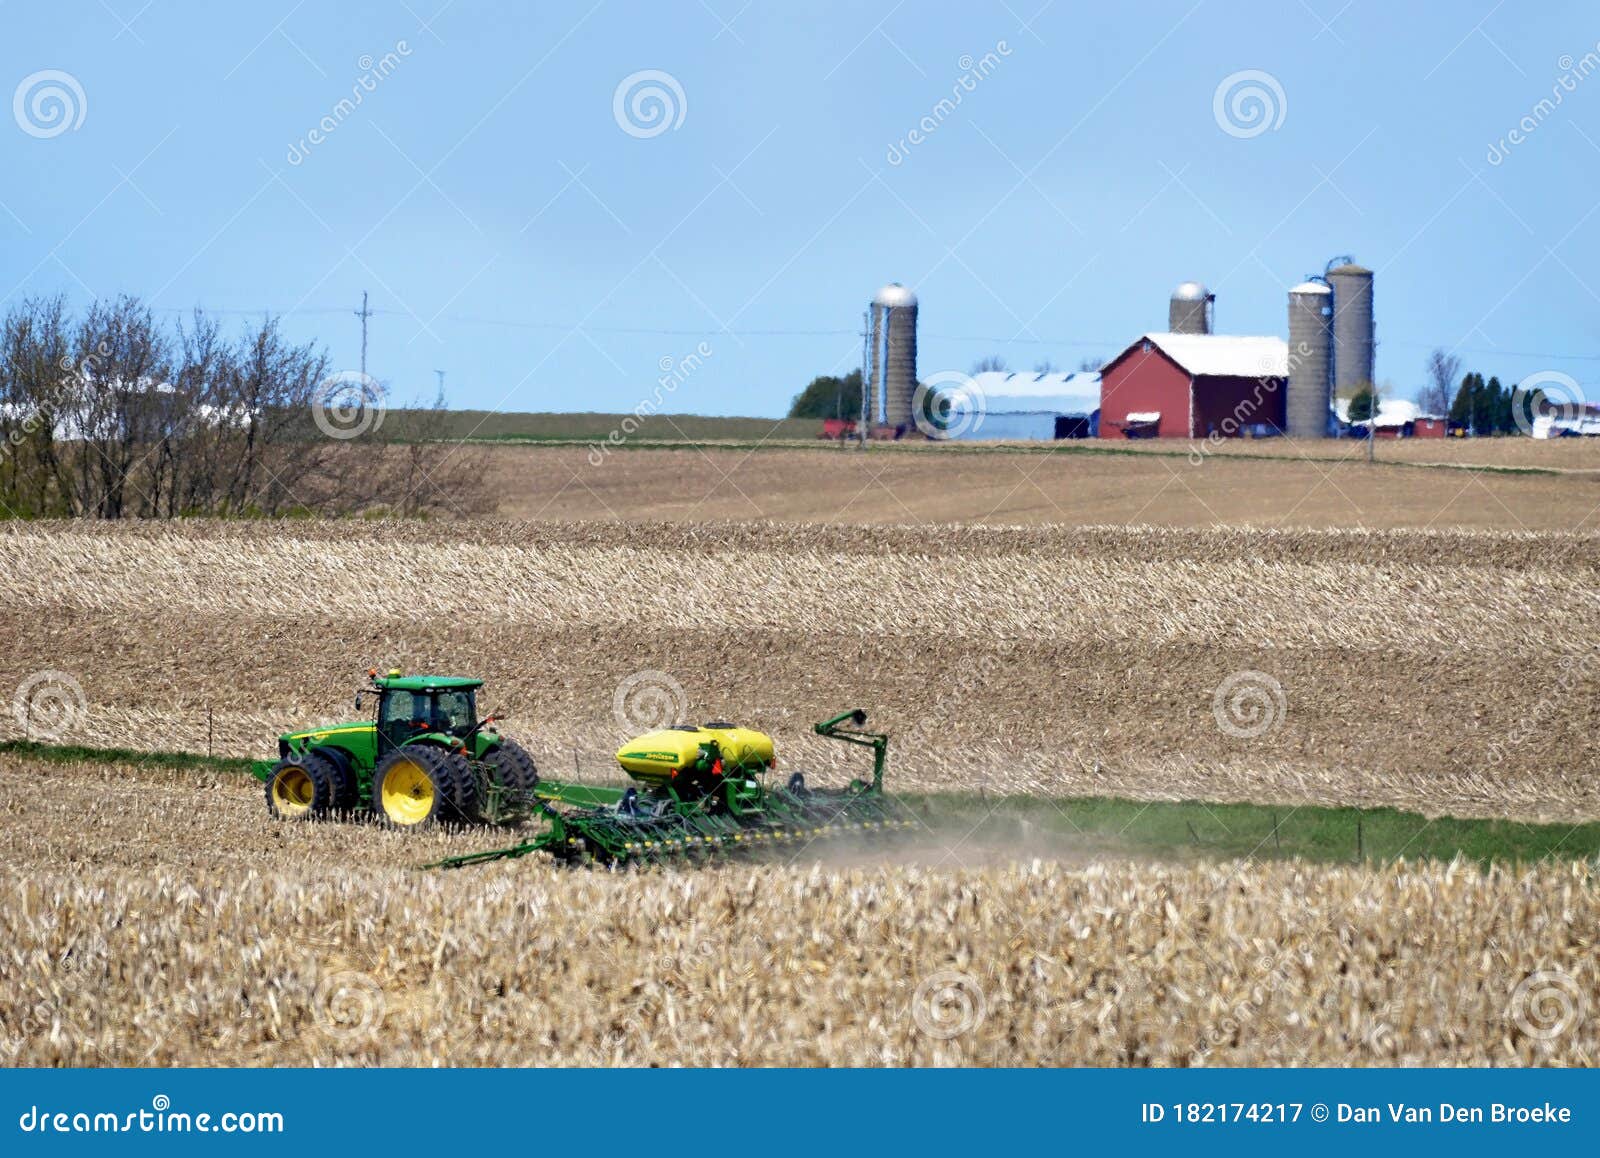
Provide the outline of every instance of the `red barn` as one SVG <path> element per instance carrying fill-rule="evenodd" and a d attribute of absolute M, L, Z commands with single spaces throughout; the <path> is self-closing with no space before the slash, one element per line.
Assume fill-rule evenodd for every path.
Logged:
<path fill-rule="evenodd" d="M 1278 433 L 1284 428 L 1288 356 L 1287 344 L 1280 338 L 1202 334 L 1151 333 L 1143 336 L 1101 368 L 1101 437 L 1110 439 L 1156 437 L 1188 438 L 1233 437 L 1253 432 Z"/>

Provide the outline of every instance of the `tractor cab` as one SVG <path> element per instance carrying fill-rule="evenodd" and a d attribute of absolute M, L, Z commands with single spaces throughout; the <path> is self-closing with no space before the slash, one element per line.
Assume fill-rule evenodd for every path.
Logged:
<path fill-rule="evenodd" d="M 384 676 L 372 675 L 372 690 L 377 696 L 376 732 L 378 757 L 419 737 L 427 735 L 465 739 L 477 731 L 479 724 L 476 708 L 476 691 L 482 684 L 482 680 L 454 677 L 408 676 L 392 671 Z"/>

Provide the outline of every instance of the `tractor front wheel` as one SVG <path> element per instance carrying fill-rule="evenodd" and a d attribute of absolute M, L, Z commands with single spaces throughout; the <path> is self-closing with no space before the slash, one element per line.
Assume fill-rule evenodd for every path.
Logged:
<path fill-rule="evenodd" d="M 460 756 L 429 745 L 413 744 L 394 750 L 377 764 L 373 776 L 371 802 L 373 812 L 392 827 L 407 829 L 420 828 L 462 816 L 461 802 L 464 796 L 476 797 L 469 770 Z"/>
<path fill-rule="evenodd" d="M 285 758 L 275 765 L 266 781 L 265 794 L 270 814 L 279 819 L 306 819 L 323 816 L 342 805 L 343 794 L 341 770 L 325 757 L 312 753 L 302 756 Z"/>

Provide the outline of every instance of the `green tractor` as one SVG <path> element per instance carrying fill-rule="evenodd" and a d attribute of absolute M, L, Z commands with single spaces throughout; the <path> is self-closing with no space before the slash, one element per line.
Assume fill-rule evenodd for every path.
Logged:
<path fill-rule="evenodd" d="M 732 854 L 837 837 L 867 839 L 920 824 L 907 809 L 882 791 L 890 736 L 864 730 L 865 711 L 848 711 L 813 726 L 815 734 L 873 752 L 872 777 L 837 789 L 811 788 L 799 772 L 780 779 L 772 739 L 762 732 L 728 723 L 677 724 L 632 738 L 615 753 L 626 786 L 542 781 L 525 749 L 492 728 L 496 716 L 477 717 L 478 679 L 404 675 L 396 669 L 381 677 L 373 669 L 370 687 L 357 691 L 356 709 L 375 696 L 375 719 L 283 734 L 279 740 L 279 760 L 255 764 L 271 814 L 283 820 L 366 813 L 397 829 L 417 829 L 441 822 L 484 823 L 528 822 L 514 846 L 447 857 L 430 867 L 457 867 L 542 853 L 564 862 L 615 865 Z"/>
<path fill-rule="evenodd" d="M 397 668 L 380 677 L 373 668 L 370 686 L 356 692 L 355 710 L 374 699 L 376 715 L 371 719 L 284 734 L 278 739 L 279 761 L 257 767 L 272 815 L 286 820 L 367 811 L 396 828 L 413 829 L 444 821 L 494 823 L 523 819 L 537 804 L 534 794 L 540 780 L 533 760 L 519 744 L 494 730 L 495 716 L 477 717 L 476 695 L 481 679 L 402 674 Z"/>

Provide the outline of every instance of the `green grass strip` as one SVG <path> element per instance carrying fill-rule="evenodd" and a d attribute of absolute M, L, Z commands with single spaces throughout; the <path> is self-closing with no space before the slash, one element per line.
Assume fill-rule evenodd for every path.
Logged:
<path fill-rule="evenodd" d="M 974 850 L 1010 844 L 1024 854 L 1031 847 L 1098 854 L 1227 859 L 1244 857 L 1342 862 L 1464 858 L 1481 863 L 1587 859 L 1600 856 L 1600 822 L 1540 824 L 1509 820 L 1425 816 L 1396 809 L 1194 802 L 1147 802 L 1113 798 L 996 797 L 983 801 L 961 794 L 941 794 L 909 800 L 940 831 L 970 832 Z"/>
<path fill-rule="evenodd" d="M 1018 856 L 1063 854 L 1198 859 L 1301 859 L 1323 863 L 1463 858 L 1483 864 L 1528 862 L 1551 858 L 1570 860 L 1600 858 L 1600 822 L 1547 824 L 1498 819 L 1434 817 L 1397 809 L 1132 800 L 1106 797 L 981 796 L 960 793 L 895 794 L 949 841 L 953 863 L 979 859 L 996 848 L 1014 850 Z M 0 740 L 0 753 L 55 763 L 93 762 L 248 775 L 259 761 L 181 752 L 95 748 Z"/>

